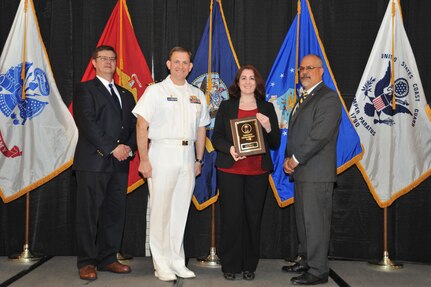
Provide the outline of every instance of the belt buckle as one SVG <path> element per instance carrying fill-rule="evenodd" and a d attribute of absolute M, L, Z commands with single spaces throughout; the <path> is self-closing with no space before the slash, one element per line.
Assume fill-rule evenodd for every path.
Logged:
<path fill-rule="evenodd" d="M 182 144 L 183 146 L 188 145 L 188 141 L 186 140 L 182 140 Z"/>

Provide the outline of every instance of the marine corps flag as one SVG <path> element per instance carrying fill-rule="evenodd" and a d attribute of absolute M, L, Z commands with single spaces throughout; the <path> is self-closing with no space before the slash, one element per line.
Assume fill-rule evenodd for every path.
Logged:
<path fill-rule="evenodd" d="M 216 201 L 218 197 L 216 186 L 216 171 L 214 165 L 216 154 L 210 141 L 216 113 L 222 100 L 228 99 L 228 89 L 234 78 L 239 66 L 237 58 L 230 38 L 229 31 L 224 16 L 221 1 L 211 1 L 210 8 L 210 14 L 205 29 L 195 56 L 193 62 L 193 69 L 188 78 L 189 82 L 199 87 L 206 94 L 211 118 L 211 123 L 207 130 L 206 148 L 204 154 L 204 164 L 202 170 L 201 176 L 196 178 L 196 184 L 192 200 L 198 210 L 202 210 Z"/>
<path fill-rule="evenodd" d="M 134 32 L 126 1 L 127 0 L 119 0 L 114 9 L 102 34 L 97 46 L 104 45 L 113 46 L 117 53 L 117 68 L 114 79 L 117 84 L 129 90 L 137 100 L 141 97 L 149 83 L 153 81 L 151 74 L 144 56 L 138 43 Z M 137 152 L 130 165 L 128 180 L 128 192 L 132 191 L 144 183 L 138 172 L 139 162 L 139 157 Z M 82 80 L 83 81 L 92 80 L 95 76 L 95 70 L 90 60 Z"/>
<path fill-rule="evenodd" d="M 20 4 L 0 59 L 0 195 L 4 202 L 9 202 L 45 183 L 66 169 L 71 166 L 78 136 L 78 132 L 72 117 L 62 99 L 56 85 L 40 32 L 32 0 L 22 0 Z"/>
<path fill-rule="evenodd" d="M 362 160 L 357 164 L 374 198 L 381 208 L 390 206 L 395 200 L 415 187 L 431 174 L 431 122 L 426 112 L 427 104 L 420 77 L 412 50 L 403 25 L 400 5 L 398 0 L 390 0 L 386 12 L 350 110 L 350 115 L 365 147 L 365 153 Z"/>
<path fill-rule="evenodd" d="M 348 115 L 347 110 L 339 92 L 321 41 L 318 32 L 311 9 L 307 0 L 301 0 L 298 6 L 298 13 L 293 22 L 289 30 L 266 82 L 267 96 L 267 101 L 273 103 L 279 120 L 279 124 L 281 131 L 281 141 L 279 149 L 275 151 L 271 150 L 271 154 L 274 164 L 274 169 L 270 179 L 270 183 L 277 201 L 280 207 L 287 206 L 293 202 L 293 183 L 289 182 L 289 178 L 284 172 L 283 167 L 288 130 L 288 124 L 291 112 L 298 98 L 297 88 L 300 88 L 297 72 L 300 60 L 307 54 L 315 54 L 321 57 L 324 69 L 323 82 L 328 86 L 337 92 L 343 105 L 342 113 L 342 117 L 339 128 L 339 134 L 337 142 L 337 173 L 341 173 L 360 159 L 362 153 L 362 149 L 357 132 L 356 132 Z"/>

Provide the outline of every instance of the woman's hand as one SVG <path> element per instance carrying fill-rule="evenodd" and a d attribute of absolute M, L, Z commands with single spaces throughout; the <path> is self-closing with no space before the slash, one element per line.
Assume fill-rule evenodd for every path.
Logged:
<path fill-rule="evenodd" d="M 267 133 L 270 133 L 271 131 L 271 126 L 269 118 L 261 113 L 258 113 L 257 112 L 256 117 L 260 123 Z"/>
<path fill-rule="evenodd" d="M 245 157 L 247 156 L 239 156 L 235 150 L 235 147 L 233 146 L 231 146 L 230 151 L 230 153 L 234 160 L 237 161 L 243 159 L 247 158 Z"/>

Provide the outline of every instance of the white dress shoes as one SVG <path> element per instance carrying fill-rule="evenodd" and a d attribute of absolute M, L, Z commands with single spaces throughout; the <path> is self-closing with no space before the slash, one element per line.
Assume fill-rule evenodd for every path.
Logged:
<path fill-rule="evenodd" d="M 188 267 L 182 266 L 178 266 L 180 267 L 172 267 L 172 272 L 173 270 L 178 277 L 189 279 L 187 278 L 194 278 L 196 277 L 195 273 L 187 268 Z"/>
<path fill-rule="evenodd" d="M 160 280 L 165 281 L 172 281 L 177 280 L 177 278 L 175 274 L 170 272 L 161 272 L 156 270 L 154 273 L 155 277 L 156 277 Z"/>

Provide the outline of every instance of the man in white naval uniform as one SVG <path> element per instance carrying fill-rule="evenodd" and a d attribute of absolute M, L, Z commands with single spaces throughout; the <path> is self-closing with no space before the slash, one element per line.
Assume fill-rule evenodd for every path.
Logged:
<path fill-rule="evenodd" d="M 139 171 L 148 181 L 151 208 L 149 239 L 155 272 L 155 276 L 164 281 L 176 280 L 176 276 L 183 278 L 192 278 L 196 275 L 185 266 L 185 259 L 183 243 L 184 232 L 190 203 L 195 184 L 195 177 L 200 174 L 203 154 L 205 145 L 206 127 L 210 122 L 206 99 L 202 91 L 187 82 L 186 78 L 192 68 L 190 51 L 181 47 L 176 47 L 171 50 L 166 64 L 171 74 L 164 80 L 148 87 L 132 112 L 137 118 L 137 140 L 140 159 Z"/>

